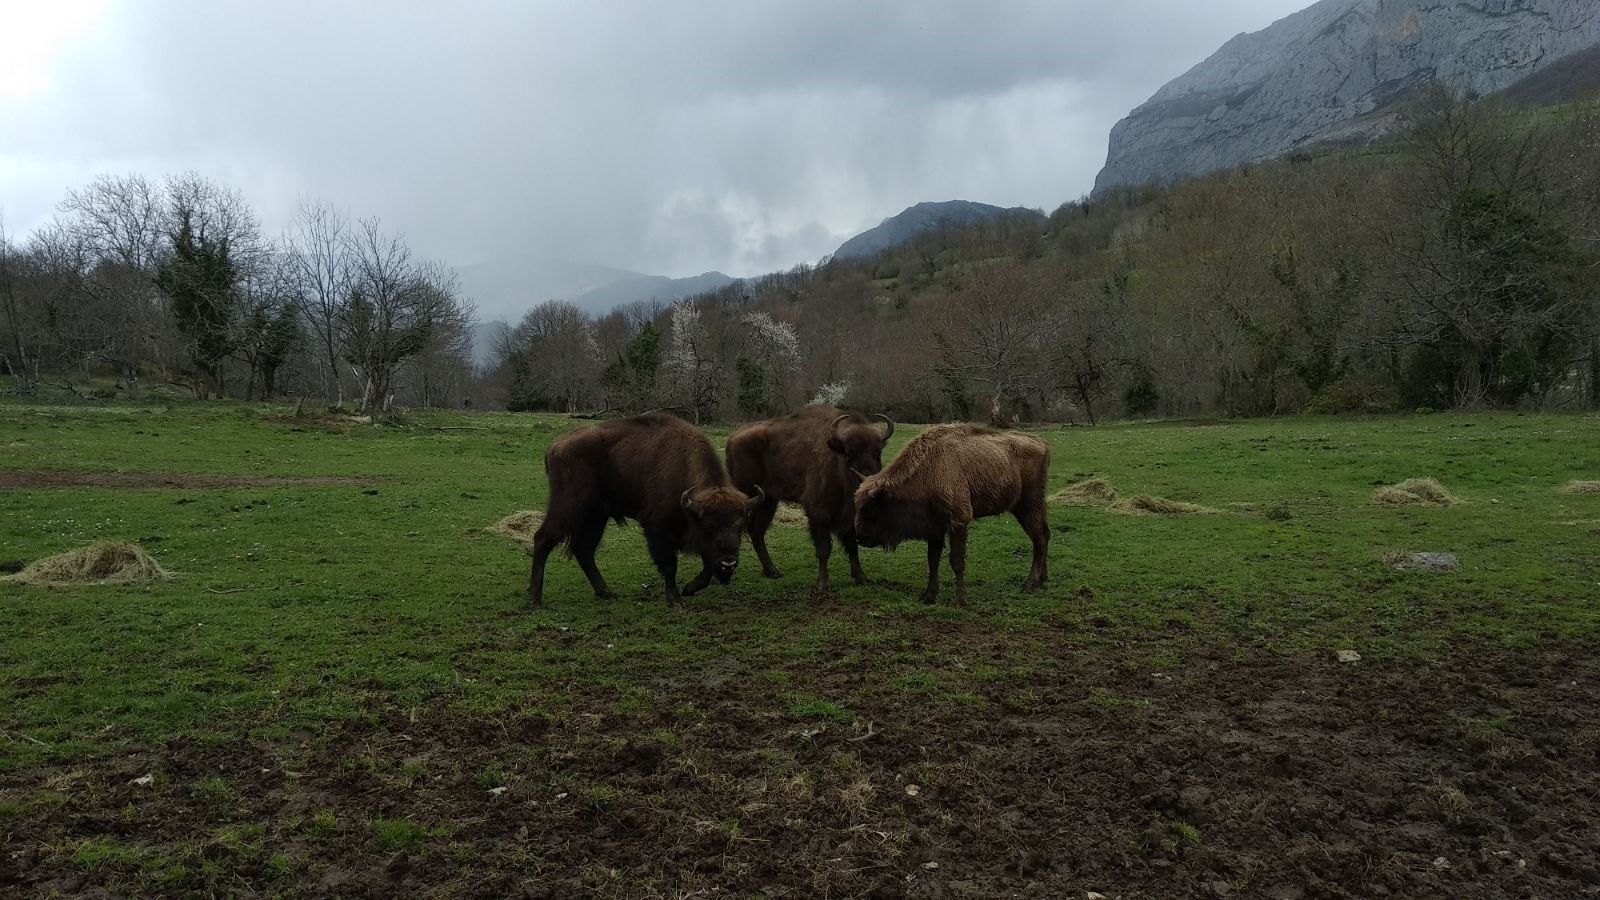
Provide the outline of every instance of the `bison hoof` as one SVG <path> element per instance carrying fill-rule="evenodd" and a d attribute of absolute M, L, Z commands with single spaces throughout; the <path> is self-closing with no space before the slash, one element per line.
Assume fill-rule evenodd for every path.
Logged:
<path fill-rule="evenodd" d="M 937 599 L 937 592 L 929 591 L 925 591 L 921 596 L 921 602 L 928 605 L 931 605 L 935 603 Z"/>
<path fill-rule="evenodd" d="M 869 582 L 866 576 L 862 573 L 857 572 L 852 574 L 852 579 L 855 585 L 860 586 L 866 586 Z"/>
<path fill-rule="evenodd" d="M 780 571 L 774 567 L 768 567 L 763 569 L 763 576 L 770 579 L 776 579 L 782 577 Z"/>
<path fill-rule="evenodd" d="M 603 601 L 615 601 L 617 598 L 617 594 L 610 590 L 596 591 L 596 599 Z"/>

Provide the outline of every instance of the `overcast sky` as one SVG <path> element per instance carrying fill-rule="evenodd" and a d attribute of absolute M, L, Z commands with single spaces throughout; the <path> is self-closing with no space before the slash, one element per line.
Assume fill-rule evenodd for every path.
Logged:
<path fill-rule="evenodd" d="M 1104 157 L 1109 128 L 1127 111 L 1240 31 L 1258 30 L 1310 0 L 1056 0 L 1052 2 L 900 2 L 736 0 L 732 2 L 261 2 L 134 0 L 0 0 L 0 204 L 11 232 L 25 232 L 50 216 L 63 193 L 101 172 L 196 170 L 242 189 L 274 232 L 301 196 L 321 197 L 356 215 L 377 215 L 406 234 L 419 252 L 460 266 L 489 258 L 546 257 L 680 276 L 715 269 L 744 276 L 817 259 L 849 236 L 917 201 L 959 198 L 1048 209 L 1087 192 Z"/>

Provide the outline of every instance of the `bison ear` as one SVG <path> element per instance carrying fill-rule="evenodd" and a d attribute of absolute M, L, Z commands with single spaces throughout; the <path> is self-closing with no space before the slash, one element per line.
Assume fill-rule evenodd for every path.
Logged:
<path fill-rule="evenodd" d="M 843 443 L 838 437 L 830 437 L 827 443 L 829 448 L 835 453 L 840 455 L 844 455 L 846 451 Z"/>

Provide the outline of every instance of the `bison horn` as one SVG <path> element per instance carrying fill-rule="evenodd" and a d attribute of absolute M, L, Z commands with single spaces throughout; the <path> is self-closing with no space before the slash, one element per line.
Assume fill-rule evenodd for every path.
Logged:
<path fill-rule="evenodd" d="M 850 414 L 844 414 L 835 418 L 830 425 L 830 434 L 836 433 L 838 427 L 840 423 L 850 418 Z"/>
<path fill-rule="evenodd" d="M 693 488 L 685 490 L 680 498 L 680 502 L 684 509 L 690 509 L 692 504 L 691 495 Z"/>
<path fill-rule="evenodd" d="M 885 424 L 884 440 L 887 441 L 892 437 L 895 429 L 895 422 L 888 416 L 884 414 L 875 414 L 875 417 L 881 419 Z"/>
<path fill-rule="evenodd" d="M 869 477 L 852 467 L 851 466 L 850 471 L 854 474 L 860 479 L 864 481 L 867 477 Z"/>
<path fill-rule="evenodd" d="M 756 495 L 748 499 L 746 503 L 746 507 L 748 511 L 753 511 L 765 501 L 766 497 L 764 490 L 759 485 L 755 485 Z"/>

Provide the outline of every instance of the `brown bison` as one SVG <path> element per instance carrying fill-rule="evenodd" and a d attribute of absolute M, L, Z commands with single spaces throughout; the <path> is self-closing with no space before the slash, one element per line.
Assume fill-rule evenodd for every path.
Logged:
<path fill-rule="evenodd" d="M 858 584 L 865 583 L 854 533 L 854 491 L 861 478 L 880 471 L 883 446 L 894 432 L 894 421 L 881 414 L 882 430 L 860 413 L 844 413 L 830 406 L 813 406 L 792 415 L 745 426 L 729 437 L 726 450 L 729 471 L 735 486 L 748 493 L 758 485 L 766 489 L 765 501 L 753 510 L 749 526 L 751 542 L 767 578 L 779 577 L 764 540 L 780 501 L 797 502 L 804 508 L 818 563 L 818 591 L 830 591 L 828 567 L 833 536 L 837 536 L 849 559 L 852 579 Z"/>
<path fill-rule="evenodd" d="M 1046 581 L 1049 533 L 1044 495 L 1051 453 L 1045 443 L 1031 436 L 960 424 L 934 426 L 912 440 L 884 471 L 864 479 L 855 492 L 856 540 L 863 545 L 893 547 L 905 540 L 922 540 L 928 543 L 928 583 L 922 599 L 931 604 L 938 594 L 938 566 L 947 534 L 950 540 L 950 565 L 955 577 L 957 602 L 965 602 L 965 554 L 968 530 L 974 519 L 1011 512 L 1032 541 L 1032 565 L 1023 589 L 1032 591 Z"/>
<path fill-rule="evenodd" d="M 751 499 L 735 489 L 709 440 L 688 423 L 664 413 L 650 413 L 629 419 L 613 421 L 572 432 L 551 443 L 544 457 L 550 495 L 545 516 L 530 549 L 532 564 L 527 600 L 530 608 L 542 602 L 546 560 L 554 548 L 564 542 L 601 600 L 615 597 L 595 564 L 595 553 L 610 518 L 621 524 L 625 518 L 637 519 L 645 535 L 650 556 L 663 577 L 668 605 L 683 605 L 676 581 L 678 553 L 701 555 L 703 569 L 681 592 L 691 596 L 715 579 L 727 584 L 736 570 L 742 533 L 750 510 L 764 501 L 759 492 Z"/>

